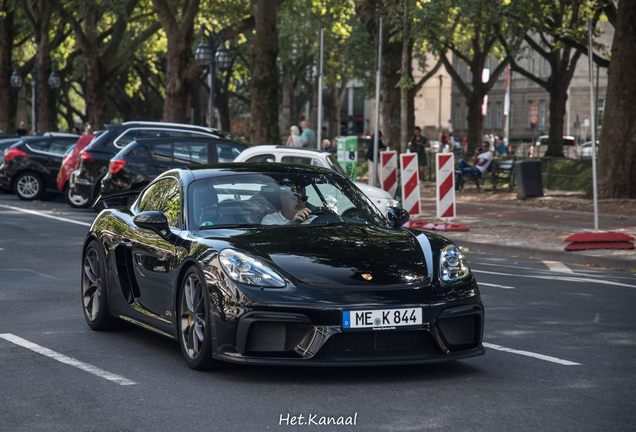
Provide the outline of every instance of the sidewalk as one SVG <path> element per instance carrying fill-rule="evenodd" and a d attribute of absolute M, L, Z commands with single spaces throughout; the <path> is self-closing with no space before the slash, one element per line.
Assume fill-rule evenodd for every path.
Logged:
<path fill-rule="evenodd" d="M 451 222 L 462 224 L 469 228 L 469 232 L 438 232 L 468 250 L 534 258 L 623 270 L 636 273 L 636 249 L 626 250 L 594 250 L 569 252 L 564 249 L 567 243 L 563 240 L 571 234 L 594 231 L 594 218 L 592 201 L 583 198 L 581 193 L 557 191 L 544 191 L 545 196 L 524 201 L 516 199 L 516 192 L 502 191 L 495 192 L 484 188 L 479 192 L 473 187 L 467 186 L 465 191 L 456 195 L 456 218 Z M 600 200 L 599 205 L 599 231 L 623 232 L 636 236 L 636 200 Z M 441 222 L 436 217 L 435 183 L 427 183 L 421 189 L 421 214 L 417 219 L 429 222 Z"/>

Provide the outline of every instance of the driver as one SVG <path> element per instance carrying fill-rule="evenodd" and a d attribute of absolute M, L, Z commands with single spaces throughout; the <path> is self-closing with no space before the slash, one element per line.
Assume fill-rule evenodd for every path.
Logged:
<path fill-rule="evenodd" d="M 306 190 L 304 186 L 293 186 L 290 188 L 283 189 L 280 196 L 281 208 L 278 212 L 269 214 L 262 218 L 261 224 L 266 225 L 288 225 L 293 222 L 302 224 L 311 223 L 317 216 L 313 215 L 310 209 L 306 207 L 307 199 Z"/>

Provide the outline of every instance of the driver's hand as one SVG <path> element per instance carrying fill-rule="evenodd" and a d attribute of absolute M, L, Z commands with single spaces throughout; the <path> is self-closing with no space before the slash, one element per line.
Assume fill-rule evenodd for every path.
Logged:
<path fill-rule="evenodd" d="M 311 218 L 312 214 L 311 210 L 307 208 L 303 208 L 305 209 L 302 209 L 297 212 L 292 220 L 296 220 L 302 222 L 300 223 L 304 222 L 310 218 Z"/>

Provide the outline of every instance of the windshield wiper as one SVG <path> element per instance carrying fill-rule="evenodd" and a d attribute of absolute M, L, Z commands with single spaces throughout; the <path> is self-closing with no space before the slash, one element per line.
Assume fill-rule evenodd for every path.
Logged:
<path fill-rule="evenodd" d="M 203 226 L 199 227 L 199 230 L 215 229 L 232 228 L 242 228 L 257 227 L 261 227 L 262 225 L 261 224 L 251 223 L 237 223 L 233 224 L 221 224 L 217 225 Z"/>

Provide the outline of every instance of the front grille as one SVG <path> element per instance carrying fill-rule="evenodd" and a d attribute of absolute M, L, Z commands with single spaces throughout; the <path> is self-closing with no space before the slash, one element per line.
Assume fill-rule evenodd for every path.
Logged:
<path fill-rule="evenodd" d="M 455 317 L 443 318 L 438 320 L 438 326 L 443 337 L 449 348 L 460 348 L 464 349 L 470 346 L 476 346 L 479 341 L 481 333 L 481 316 L 478 314 L 472 314 Z"/>
<path fill-rule="evenodd" d="M 351 352 L 374 351 L 397 351 L 419 349 L 427 347 L 428 342 L 424 331 L 359 331 L 357 332 L 347 332 L 333 335 L 319 352 Z"/>
<path fill-rule="evenodd" d="M 247 339 L 246 348 L 246 352 L 279 352 L 290 351 L 296 346 L 311 327 L 311 325 L 307 323 L 264 322 L 256 322 L 251 325 L 249 331 Z"/>

